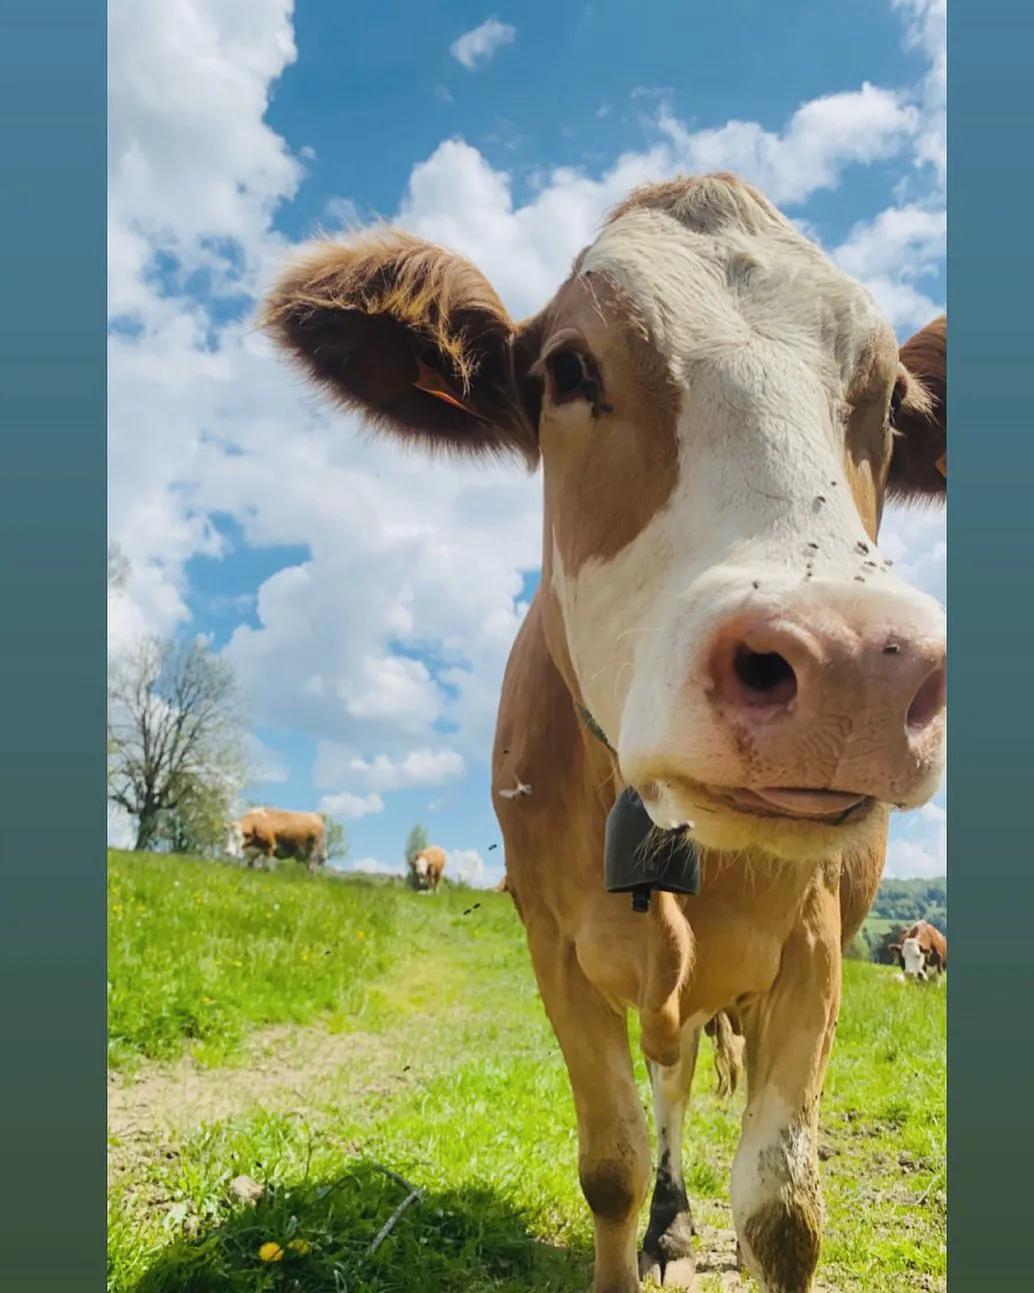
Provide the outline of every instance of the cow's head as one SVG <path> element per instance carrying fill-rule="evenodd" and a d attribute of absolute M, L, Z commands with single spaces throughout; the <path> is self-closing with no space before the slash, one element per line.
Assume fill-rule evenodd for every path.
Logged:
<path fill-rule="evenodd" d="M 928 976 L 927 955 L 919 939 L 915 937 L 905 938 L 900 948 L 900 952 L 903 970 L 907 977 L 925 981 Z"/>
<path fill-rule="evenodd" d="M 244 832 L 240 821 L 227 822 L 227 836 L 226 851 L 229 856 L 237 858 L 243 858 L 244 852 Z"/>
<path fill-rule="evenodd" d="M 412 868 L 417 879 L 421 881 L 427 881 L 429 873 L 429 865 L 427 857 L 421 853 L 414 858 L 411 864 Z"/>
<path fill-rule="evenodd" d="M 405 442 L 473 456 L 511 454 L 543 466 L 546 519 L 543 571 L 550 650 L 576 697 L 588 708 L 618 753 L 622 777 L 639 790 L 654 821 L 665 827 L 692 821 L 703 845 L 731 850 L 761 843 L 788 858 L 812 857 L 851 840 L 884 804 L 915 806 L 930 798 L 941 778 L 945 696 L 945 625 L 941 605 L 900 582 L 876 546 L 885 499 L 944 499 L 946 326 L 939 319 L 901 349 L 872 299 L 752 188 L 726 175 L 646 186 L 617 209 L 546 308 L 515 325 L 484 276 L 464 258 L 401 233 L 383 232 L 319 246 L 286 273 L 267 304 L 266 327 L 309 376 L 375 427 Z"/>

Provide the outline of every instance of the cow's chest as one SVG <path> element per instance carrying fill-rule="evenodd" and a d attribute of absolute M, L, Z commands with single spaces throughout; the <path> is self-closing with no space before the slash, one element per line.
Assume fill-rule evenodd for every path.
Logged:
<path fill-rule="evenodd" d="M 793 924 L 792 918 L 767 917 L 750 906 L 744 908 L 725 903 L 698 902 L 696 907 L 690 899 L 687 912 L 694 942 L 693 969 L 683 991 L 681 1012 L 684 1018 L 701 1013 L 711 1014 L 745 995 L 765 993 L 770 989 L 778 973 L 785 943 Z"/>

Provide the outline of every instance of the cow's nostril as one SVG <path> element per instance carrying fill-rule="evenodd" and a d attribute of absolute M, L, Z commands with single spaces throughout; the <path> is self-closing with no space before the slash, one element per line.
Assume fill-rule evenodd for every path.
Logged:
<path fill-rule="evenodd" d="M 908 709 L 906 720 L 907 727 L 914 732 L 921 731 L 930 725 L 945 708 L 946 694 L 946 671 L 939 667 L 929 674 L 918 689 Z"/>
<path fill-rule="evenodd" d="M 745 690 L 748 703 L 769 705 L 776 704 L 785 705 L 794 699 L 797 691 L 797 680 L 793 668 L 782 655 L 772 652 L 755 652 L 743 644 L 736 648 L 733 661 L 735 675 Z"/>

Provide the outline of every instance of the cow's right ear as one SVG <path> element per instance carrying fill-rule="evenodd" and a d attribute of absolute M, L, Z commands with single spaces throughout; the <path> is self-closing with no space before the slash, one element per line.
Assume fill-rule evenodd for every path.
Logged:
<path fill-rule="evenodd" d="M 287 268 L 266 299 L 261 324 L 278 346 L 297 363 L 309 380 L 374 427 L 408 443 L 469 456 L 518 454 L 532 469 L 538 461 L 537 428 L 515 371 L 528 347 L 528 329 L 518 329 L 484 275 L 467 259 L 397 230 L 370 232 L 345 242 L 318 243 Z"/>
<path fill-rule="evenodd" d="M 902 950 L 902 944 L 889 944 L 888 947 L 888 951 L 895 953 L 900 953 Z"/>

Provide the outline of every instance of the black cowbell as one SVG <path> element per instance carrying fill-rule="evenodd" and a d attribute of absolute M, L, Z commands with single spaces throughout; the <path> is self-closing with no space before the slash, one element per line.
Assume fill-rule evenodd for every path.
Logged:
<path fill-rule="evenodd" d="M 628 786 L 618 796 L 606 822 L 604 866 L 605 889 L 612 893 L 631 892 L 633 909 L 640 913 L 649 909 L 651 891 L 658 890 L 688 895 L 698 895 L 700 887 L 700 863 L 698 849 L 683 829 L 660 832 L 653 825 L 637 792 Z M 651 845 L 648 852 L 641 847 L 652 831 Z"/>

